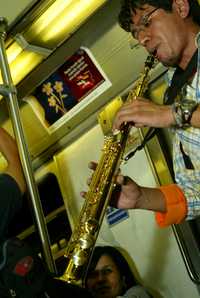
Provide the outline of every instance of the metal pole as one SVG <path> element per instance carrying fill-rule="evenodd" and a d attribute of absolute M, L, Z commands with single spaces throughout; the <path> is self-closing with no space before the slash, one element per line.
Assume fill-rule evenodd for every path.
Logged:
<path fill-rule="evenodd" d="M 13 84 L 11 75 L 9 67 L 5 48 L 4 41 L 6 34 L 6 29 L 7 23 L 4 18 L 0 18 L 0 55 L 1 71 L 3 82 L 3 86 L 0 86 L 0 94 L 6 97 L 9 110 L 14 132 L 18 147 L 21 161 L 27 185 L 28 190 L 30 194 L 33 209 L 35 216 L 37 226 L 43 249 L 45 259 L 48 267 L 51 272 L 54 273 L 56 272 L 55 262 L 54 262 L 51 251 L 49 238 L 44 216 L 37 186 L 36 185 L 32 167 L 32 165 L 28 150 L 27 143 L 26 145 L 24 134 L 20 117 L 19 107 L 17 97 L 17 93 L 16 89 Z"/>

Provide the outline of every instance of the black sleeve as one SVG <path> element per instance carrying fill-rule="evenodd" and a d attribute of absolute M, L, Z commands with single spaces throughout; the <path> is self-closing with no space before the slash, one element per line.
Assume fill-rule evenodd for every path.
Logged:
<path fill-rule="evenodd" d="M 22 205 L 22 195 L 19 187 L 16 181 L 10 175 L 6 174 L 0 174 L 0 239 L 4 238 L 6 235 L 8 228 L 9 225 L 11 221 L 17 212 L 18 212 Z"/>

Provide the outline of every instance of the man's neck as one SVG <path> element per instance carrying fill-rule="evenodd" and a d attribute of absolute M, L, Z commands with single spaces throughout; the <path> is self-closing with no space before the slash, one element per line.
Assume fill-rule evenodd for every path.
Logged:
<path fill-rule="evenodd" d="M 184 47 L 181 60 L 179 62 L 179 67 L 183 70 L 184 70 L 188 67 L 187 66 L 195 52 L 196 52 L 197 48 L 196 41 L 195 43 L 196 37 L 197 35 L 200 30 L 200 28 L 199 26 L 195 26 L 191 31 L 189 39 L 185 47 Z"/>

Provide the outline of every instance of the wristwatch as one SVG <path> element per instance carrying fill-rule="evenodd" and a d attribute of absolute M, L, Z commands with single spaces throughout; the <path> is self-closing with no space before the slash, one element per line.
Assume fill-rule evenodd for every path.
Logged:
<path fill-rule="evenodd" d="M 177 127 L 182 128 L 186 128 L 190 126 L 191 125 L 190 123 L 193 113 L 197 108 L 198 107 L 198 103 L 196 101 L 187 99 L 182 99 L 182 100 L 174 102 L 172 106 L 172 109 L 174 117 L 176 124 Z"/>

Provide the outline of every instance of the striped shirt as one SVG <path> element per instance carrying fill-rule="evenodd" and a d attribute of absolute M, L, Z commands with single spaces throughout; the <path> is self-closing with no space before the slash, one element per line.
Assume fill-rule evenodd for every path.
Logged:
<path fill-rule="evenodd" d="M 179 128 L 173 129 L 173 163 L 176 183 L 180 186 L 187 200 L 187 205 L 188 211 L 186 220 L 189 220 L 195 218 L 200 215 L 200 128 L 189 127 L 185 129 Z M 200 32 L 197 37 L 198 41 L 198 58 L 197 71 L 191 83 L 187 85 L 186 94 L 187 99 L 196 100 L 200 105 Z M 187 169 L 184 162 L 183 156 L 180 149 L 180 141 L 181 143 L 185 154 L 189 156 L 192 163 L 195 169 Z"/>

